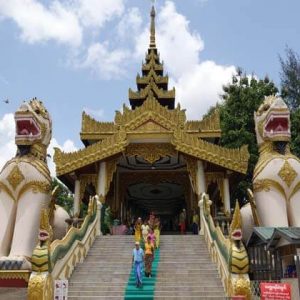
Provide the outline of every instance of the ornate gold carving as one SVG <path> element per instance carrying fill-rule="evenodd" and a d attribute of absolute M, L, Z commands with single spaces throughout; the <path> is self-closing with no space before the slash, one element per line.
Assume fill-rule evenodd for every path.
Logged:
<path fill-rule="evenodd" d="M 173 130 L 178 127 L 183 128 L 186 120 L 185 110 L 181 110 L 180 105 L 177 105 L 176 109 L 171 110 L 161 105 L 153 96 L 149 96 L 143 103 L 143 105 L 133 110 L 129 109 L 125 104 L 123 107 L 123 113 L 117 111 L 115 117 L 115 121 L 116 125 L 125 127 L 126 131 L 135 129 L 143 124 L 148 120 L 154 121 L 161 126 L 169 130 Z"/>
<path fill-rule="evenodd" d="M 15 193 L 10 190 L 9 187 L 2 182 L 0 182 L 0 193 L 2 189 L 3 190 L 15 201 L 18 201 L 24 193 L 31 189 L 32 189 L 33 193 L 37 193 L 39 192 L 47 194 L 50 193 L 51 189 L 51 185 L 49 182 L 41 181 L 31 181 L 22 186 L 22 187 L 16 196 L 15 197 Z"/>
<path fill-rule="evenodd" d="M 64 153 L 59 148 L 55 148 L 54 160 L 56 164 L 56 172 L 58 176 L 69 173 L 75 170 L 103 159 L 114 155 L 123 151 L 128 143 L 125 131 L 121 130 L 101 142 L 98 142 L 83 149 L 72 153 Z"/>
<path fill-rule="evenodd" d="M 49 182 L 41 181 L 31 181 L 24 185 L 19 192 L 17 199 L 20 199 L 23 194 L 29 190 L 32 189 L 33 193 L 40 193 L 49 194 L 51 191 L 51 185 Z"/>
<path fill-rule="evenodd" d="M 220 133 L 221 134 L 220 122 L 220 118 L 219 111 L 216 109 L 211 115 L 207 117 L 200 121 L 187 121 L 185 125 L 185 129 L 187 132 L 216 131 Z"/>
<path fill-rule="evenodd" d="M 52 227 L 49 222 L 49 212 L 47 209 L 43 209 L 41 213 L 40 222 L 39 244 L 34 249 L 31 262 L 32 262 L 32 274 L 31 274 L 28 286 L 28 300 L 48 300 L 53 299 L 53 282 L 51 274 L 48 273 L 51 272 L 50 251 L 49 253 L 50 248 L 49 244 L 52 239 L 53 235 Z"/>
<path fill-rule="evenodd" d="M 219 146 L 194 137 L 186 134 L 181 130 L 176 130 L 172 139 L 171 142 L 175 147 L 175 149 L 186 154 L 193 156 L 199 159 L 208 161 L 217 165 L 222 166 L 228 169 L 236 171 L 242 173 L 246 173 L 248 166 L 249 153 L 247 146 L 243 146 L 239 149 L 230 149 L 224 148 Z"/>
<path fill-rule="evenodd" d="M 235 230 L 240 229 L 241 229 L 242 222 L 241 217 L 240 209 L 238 201 L 236 201 L 235 209 L 234 212 L 232 220 L 230 227 L 230 236 Z"/>
<path fill-rule="evenodd" d="M 253 188 L 254 192 L 260 192 L 262 191 L 269 192 L 272 186 L 274 188 L 285 198 L 283 199 L 287 199 L 284 189 L 277 181 L 270 179 L 262 179 L 260 180 L 255 180 L 253 184 Z"/>
<path fill-rule="evenodd" d="M 105 194 L 107 194 L 109 190 L 111 182 L 112 182 L 115 171 L 116 173 L 117 167 L 117 163 L 119 159 L 120 158 L 116 158 L 112 160 L 111 160 L 106 163 L 106 181 L 105 190 Z"/>
<path fill-rule="evenodd" d="M 64 153 L 57 149 L 55 151 L 54 160 L 56 164 L 58 176 L 68 173 L 87 165 L 114 155 L 123 151 L 128 144 L 127 134 L 135 130 L 144 124 L 148 119 L 173 133 L 171 143 L 175 149 L 193 157 L 210 162 L 228 169 L 243 173 L 246 173 L 248 165 L 249 154 L 246 145 L 239 149 L 227 149 L 205 141 L 187 133 L 184 129 L 186 121 L 185 111 L 181 109 L 179 104 L 175 109 L 171 110 L 161 105 L 153 96 L 149 96 L 144 102 L 142 106 L 138 107 L 133 111 L 125 106 L 123 108 L 123 113 L 117 111 L 115 117 L 115 121 L 118 131 L 109 136 L 102 141 L 89 146 L 86 148 L 73 153 Z"/>
<path fill-rule="evenodd" d="M 118 130 L 113 122 L 100 122 L 95 120 L 95 119 L 83 112 L 82 115 L 82 122 L 81 135 L 94 134 L 112 134 L 114 133 Z"/>
<path fill-rule="evenodd" d="M 135 92 L 131 89 L 129 89 L 129 99 L 131 100 L 135 100 L 146 99 L 151 93 L 152 90 L 156 96 L 159 99 L 174 99 L 175 97 L 175 88 L 174 88 L 171 90 L 164 90 L 160 89 L 154 81 L 153 81 L 140 91 Z"/>
<path fill-rule="evenodd" d="M 147 143 L 143 144 L 130 144 L 126 149 L 126 155 L 129 156 L 139 156 L 143 157 L 143 159 L 151 164 L 152 164 L 160 159 L 160 158 L 168 156 L 175 156 L 177 153 L 172 145 L 168 144 L 160 143 L 162 144 L 150 143 Z"/>
<path fill-rule="evenodd" d="M 190 175 L 192 185 L 196 194 L 198 195 L 199 193 L 199 188 L 197 182 L 197 169 L 198 171 L 197 159 L 194 158 L 189 156 L 185 156 L 186 166 L 187 164 L 187 169 Z"/>
<path fill-rule="evenodd" d="M 298 182 L 291 194 L 290 193 L 289 200 L 299 191 L 300 191 L 300 182 Z"/>
<path fill-rule="evenodd" d="M 278 174 L 281 179 L 286 183 L 289 188 L 297 176 L 297 174 L 295 170 L 292 167 L 287 160 L 286 160 L 283 165 Z"/>
<path fill-rule="evenodd" d="M 14 166 L 14 167 L 10 173 L 6 178 L 14 190 L 18 187 L 21 182 L 25 179 L 24 176 L 18 166 Z"/>
<path fill-rule="evenodd" d="M 251 189 L 247 189 L 247 193 L 249 198 L 249 203 L 248 203 L 244 206 L 250 205 L 252 213 L 255 226 L 260 226 L 261 222 L 260 222 L 257 210 L 256 202 L 255 202 L 253 193 Z"/>
<path fill-rule="evenodd" d="M 30 274 L 32 272 L 25 270 L 1 270 L 0 273 L 0 279 L 6 279 L 4 280 L 11 279 L 20 279 L 25 281 L 26 282 L 30 281 L 29 280 Z"/>
<path fill-rule="evenodd" d="M 144 133 L 153 132 L 169 132 L 169 130 L 161 126 L 155 122 L 151 121 L 149 121 L 136 128 L 135 131 Z"/>
<path fill-rule="evenodd" d="M 80 175 L 80 200 L 82 200 L 84 196 L 85 190 L 88 185 L 91 184 L 94 186 L 95 190 L 97 189 L 97 178 L 98 178 L 96 174 L 84 174 Z"/>
<path fill-rule="evenodd" d="M 150 79 L 153 78 L 156 84 L 168 84 L 168 76 L 161 76 L 157 75 L 153 69 L 151 69 L 147 76 L 140 77 L 139 74 L 136 78 L 137 85 L 143 85 L 148 84 L 150 83 Z"/>
<path fill-rule="evenodd" d="M 247 300 L 250 300 L 251 298 L 251 294 L 250 281 L 247 275 L 247 277 L 246 277 L 240 274 L 238 277 L 233 277 L 229 278 L 230 294 L 232 296 L 236 296 L 240 295 L 245 296 Z"/>
<path fill-rule="evenodd" d="M 53 280 L 50 273 L 32 273 L 28 286 L 28 300 L 52 300 L 53 298 Z"/>
<path fill-rule="evenodd" d="M 12 192 L 7 185 L 0 181 L 0 193 L 3 191 L 7 193 L 12 200 L 16 201 L 14 194 Z"/>

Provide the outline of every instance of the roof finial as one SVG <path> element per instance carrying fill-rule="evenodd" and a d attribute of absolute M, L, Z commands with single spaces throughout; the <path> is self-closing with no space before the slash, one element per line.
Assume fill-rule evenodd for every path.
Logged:
<path fill-rule="evenodd" d="M 155 18 L 156 14 L 154 5 L 153 3 L 152 7 L 150 15 L 151 17 L 150 35 L 150 48 L 156 48 L 155 35 Z M 156 1 L 151 1 L 154 3 Z"/>

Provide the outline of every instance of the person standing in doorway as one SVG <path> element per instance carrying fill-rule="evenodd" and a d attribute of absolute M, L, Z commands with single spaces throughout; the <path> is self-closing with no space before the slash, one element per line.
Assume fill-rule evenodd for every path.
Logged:
<path fill-rule="evenodd" d="M 186 230 L 186 211 L 187 210 L 183 209 L 179 216 L 179 220 L 180 230 L 181 234 L 185 234 Z"/>
<path fill-rule="evenodd" d="M 193 220 L 192 226 L 192 230 L 193 234 L 196 234 L 194 235 L 198 234 L 199 226 L 199 216 L 196 210 L 195 209 L 193 213 L 193 217 L 192 222 Z"/>
<path fill-rule="evenodd" d="M 136 287 L 140 287 L 142 286 L 143 268 L 144 257 L 144 253 L 143 249 L 140 248 L 140 244 L 139 242 L 135 242 L 135 247 L 133 250 L 132 259 L 132 263 L 134 270 L 136 282 Z"/>

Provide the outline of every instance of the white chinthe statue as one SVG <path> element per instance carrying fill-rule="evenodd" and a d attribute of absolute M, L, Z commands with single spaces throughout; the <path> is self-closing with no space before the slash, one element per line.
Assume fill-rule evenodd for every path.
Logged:
<path fill-rule="evenodd" d="M 300 160 L 290 152 L 290 141 L 291 137 L 290 124 L 290 112 L 284 101 L 280 97 L 272 96 L 268 96 L 264 101 L 255 114 L 254 112 L 256 135 L 259 148 L 259 159 L 254 170 L 253 181 L 253 192 L 259 226 L 270 227 L 284 227 L 295 226 L 300 227 Z M 249 230 L 249 226 L 253 225 L 253 219 L 249 218 L 251 210 L 249 205 L 241 209 L 243 220 L 243 228 L 248 228 L 247 233 Z"/>
<path fill-rule="evenodd" d="M 15 115 L 16 131 L 15 142 L 17 146 L 17 152 L 16 156 L 6 163 L 0 174 L 0 269 L 4 269 L 8 270 L 15 269 L 31 269 L 30 259 L 37 242 L 41 212 L 43 208 L 48 208 L 51 198 L 51 177 L 46 161 L 47 151 L 52 135 L 52 126 L 51 119 L 48 112 L 40 101 L 35 98 L 29 102 L 24 102 L 16 112 Z M 58 218 L 54 216 L 54 221 L 60 228 L 63 223 L 58 221 Z M 60 208 L 59 213 L 64 218 L 69 215 L 62 213 Z"/>

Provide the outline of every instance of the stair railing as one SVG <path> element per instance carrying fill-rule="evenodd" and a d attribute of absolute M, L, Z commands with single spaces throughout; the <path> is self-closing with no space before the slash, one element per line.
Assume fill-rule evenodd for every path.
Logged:
<path fill-rule="evenodd" d="M 215 225 L 210 212 L 210 207 L 212 203 L 207 194 L 203 193 L 199 202 L 201 222 L 202 227 L 200 232 L 204 237 L 213 262 L 217 264 L 220 277 L 227 297 L 240 296 L 244 296 L 245 299 L 251 299 L 251 295 L 250 282 L 248 273 L 249 269 L 249 262 L 246 250 L 240 239 L 235 239 L 234 235 L 239 232 L 241 225 L 241 220 L 238 202 L 237 203 L 230 228 L 230 233 L 229 237 L 225 237 L 220 227 Z"/>
<path fill-rule="evenodd" d="M 76 265 L 84 260 L 97 235 L 100 235 L 100 216 L 101 204 L 98 200 L 97 196 L 89 198 L 88 212 L 80 228 L 71 227 L 62 240 L 55 240 L 50 244 L 52 229 L 49 222 L 49 215 L 47 210 L 43 210 L 41 217 L 39 238 L 40 242 L 35 249 L 32 256 L 32 272 L 29 279 L 28 290 L 28 300 L 52 300 L 54 292 L 54 284 L 55 280 L 64 279 L 69 279 Z"/>

